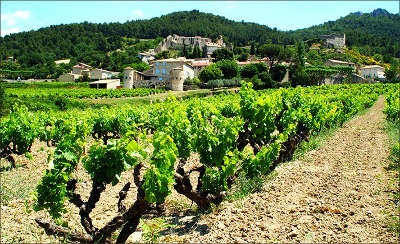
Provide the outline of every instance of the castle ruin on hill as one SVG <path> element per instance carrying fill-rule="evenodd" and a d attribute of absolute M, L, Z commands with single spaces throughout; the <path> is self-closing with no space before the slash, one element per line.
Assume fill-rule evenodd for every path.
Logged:
<path fill-rule="evenodd" d="M 341 48 L 345 47 L 345 42 L 346 38 L 344 33 L 342 34 L 338 34 L 322 35 L 321 34 L 320 39 L 324 41 L 324 46 L 328 48 Z"/>
<path fill-rule="evenodd" d="M 221 35 L 218 39 L 214 44 L 210 38 L 201 37 L 199 36 L 190 37 L 180 36 L 175 34 L 167 36 L 164 40 L 163 39 L 155 49 L 155 53 L 158 53 L 166 50 L 173 49 L 180 49 L 184 47 L 185 46 L 194 48 L 197 44 L 200 49 L 205 50 L 206 50 L 207 54 L 207 55 L 211 55 L 212 52 L 218 49 L 225 48 L 226 46 Z"/>

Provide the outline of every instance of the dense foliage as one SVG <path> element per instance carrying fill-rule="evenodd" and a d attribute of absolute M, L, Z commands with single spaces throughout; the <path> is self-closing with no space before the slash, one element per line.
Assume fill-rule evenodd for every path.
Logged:
<path fill-rule="evenodd" d="M 78 24 L 67 24 L 52 26 L 34 31 L 13 34 L 0 38 L 0 54 L 2 61 L 12 55 L 24 66 L 29 67 L 59 59 L 74 57 L 79 61 L 95 65 L 102 63 L 101 67 L 114 69 L 107 64 L 117 55 L 119 60 L 137 56 L 137 52 L 145 48 L 139 47 L 127 53 L 130 57 L 123 53 L 112 53 L 110 57 L 104 54 L 111 51 L 124 48 L 125 43 L 133 44 L 140 39 L 154 39 L 158 37 L 165 37 L 172 34 L 187 36 L 194 36 L 198 35 L 215 39 L 220 35 L 226 36 L 227 40 L 237 46 L 243 46 L 252 40 L 262 43 L 268 42 L 277 43 L 290 43 L 294 41 L 285 33 L 276 31 L 265 26 L 253 23 L 231 21 L 226 18 L 193 10 L 173 13 L 148 20 L 129 21 L 124 23 L 94 24 L 86 22 Z M 125 63 L 132 63 L 133 59 L 129 61 Z M 93 64 L 87 61 L 96 61 Z M 150 44 L 147 49 L 152 48 Z"/>
<path fill-rule="evenodd" d="M 165 92 L 165 89 L 144 88 L 130 89 L 104 89 L 82 88 L 75 89 L 65 88 L 59 88 L 55 89 L 49 88 L 6 88 L 6 96 L 13 98 L 28 98 L 32 97 L 41 98 L 58 96 L 66 98 L 98 98 L 105 97 L 114 98 L 125 97 L 146 96 L 151 94 L 155 94 Z"/>
<path fill-rule="evenodd" d="M 384 54 L 400 58 L 400 14 L 391 14 L 386 11 L 381 9 L 377 9 L 371 13 L 353 13 L 334 21 L 329 21 L 325 23 L 308 28 L 289 32 L 293 36 L 297 39 L 307 40 L 318 39 L 320 35 L 323 35 L 335 33 L 346 33 L 346 45 L 350 47 L 356 47 L 365 55 L 372 56 L 377 53 Z"/>

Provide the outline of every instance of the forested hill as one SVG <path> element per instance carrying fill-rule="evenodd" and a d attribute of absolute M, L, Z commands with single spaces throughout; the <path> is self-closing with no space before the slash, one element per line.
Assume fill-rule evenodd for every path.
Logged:
<path fill-rule="evenodd" d="M 98 51 L 105 52 L 121 48 L 122 37 L 147 38 L 165 37 L 171 34 L 190 36 L 198 35 L 215 39 L 220 35 L 226 37 L 228 41 L 240 46 L 247 45 L 249 41 L 253 40 L 260 43 L 270 42 L 287 44 L 295 41 L 285 33 L 273 30 L 265 26 L 253 23 L 231 21 L 223 17 L 205 13 L 194 10 L 190 11 L 177 12 L 147 20 L 130 21 L 122 23 L 95 24 L 86 22 L 78 24 L 68 24 L 52 26 L 34 31 L 24 32 L 10 35 L 0 39 L 1 43 L 0 52 L 2 59 L 11 56 L 15 56 L 20 62 L 25 63 L 29 66 L 44 60 L 54 60 L 63 58 L 74 57 L 87 53 L 89 56 L 91 52 Z"/>
<path fill-rule="evenodd" d="M 346 33 L 346 45 L 361 47 L 363 54 L 372 55 L 377 52 L 383 54 L 389 54 L 392 56 L 400 57 L 400 14 L 392 14 L 383 9 L 377 9 L 370 13 L 362 13 L 360 12 L 352 13 L 335 21 L 329 21 L 322 24 L 311 27 L 290 32 L 295 38 L 306 40 L 316 38 L 322 34 L 341 33 Z"/>
<path fill-rule="evenodd" d="M 147 20 L 139 20 L 122 23 L 95 24 L 86 22 L 75 24 L 67 24 L 52 26 L 33 31 L 12 34 L 0 39 L 0 55 L 2 60 L 13 55 L 23 67 L 30 67 L 51 62 L 58 59 L 69 58 L 86 62 L 95 60 L 100 67 L 119 67 L 119 65 L 113 66 L 109 64 L 120 60 L 120 63 L 133 62 L 132 58 L 140 49 L 132 50 L 128 53 L 115 54 L 111 63 L 105 54 L 111 51 L 125 48 L 126 38 L 153 39 L 157 37 L 165 37 L 171 34 L 190 36 L 198 35 L 215 39 L 221 34 L 236 46 L 248 45 L 252 40 L 260 44 L 269 43 L 293 44 L 296 39 L 308 39 L 316 37 L 322 34 L 328 34 L 336 32 L 345 32 L 348 46 L 360 47 L 363 54 L 372 55 L 377 52 L 383 54 L 388 53 L 392 56 L 400 57 L 400 16 L 391 14 L 383 10 L 377 10 L 369 14 L 354 13 L 340 19 L 309 28 L 295 31 L 285 32 L 270 28 L 266 26 L 253 23 L 232 21 L 223 17 L 194 10 L 190 11 L 177 12 Z M 120 55 L 127 55 L 130 57 L 116 57 Z"/>

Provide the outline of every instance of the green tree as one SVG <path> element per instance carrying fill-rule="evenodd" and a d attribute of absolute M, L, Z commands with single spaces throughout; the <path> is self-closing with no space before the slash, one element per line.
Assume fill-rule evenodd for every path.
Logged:
<path fill-rule="evenodd" d="M 249 54 L 247 53 L 241 53 L 238 58 L 238 61 L 247 61 L 248 59 Z"/>
<path fill-rule="evenodd" d="M 195 45 L 195 46 L 192 53 L 192 58 L 201 58 L 202 56 L 201 50 L 200 49 L 198 45 Z"/>
<path fill-rule="evenodd" d="M 391 63 L 389 68 L 386 68 L 384 72 L 386 80 L 389 82 L 396 82 L 400 73 L 400 67 L 398 63 L 393 59 L 392 63 Z"/>
<path fill-rule="evenodd" d="M 221 79 L 223 76 L 223 74 L 216 64 L 211 64 L 202 70 L 199 74 L 199 79 L 204 83 L 209 82 L 207 81 L 212 80 Z"/>
<path fill-rule="evenodd" d="M 305 47 L 303 42 L 302 41 L 298 41 L 296 44 L 297 50 L 297 62 L 298 66 L 304 67 L 305 65 L 305 57 L 304 59 L 305 53 Z"/>
<path fill-rule="evenodd" d="M 205 45 L 202 47 L 202 58 L 206 58 L 207 56 L 207 49 Z"/>
<path fill-rule="evenodd" d="M 5 111 L 4 112 L 5 106 L 5 92 L 2 84 L 0 82 L 0 118 L 4 115 Z"/>
<path fill-rule="evenodd" d="M 166 59 L 171 58 L 172 55 L 170 51 L 168 50 L 166 50 L 161 52 L 157 54 L 156 54 L 155 58 L 158 59 Z"/>
<path fill-rule="evenodd" d="M 270 74 L 270 73 L 263 71 L 265 72 L 261 72 L 258 76 L 260 80 L 261 80 L 263 84 L 262 88 L 272 88 L 276 87 L 276 83 L 272 78 Z"/>
<path fill-rule="evenodd" d="M 265 63 L 259 62 L 258 63 L 254 63 L 254 66 L 257 68 L 258 72 L 258 73 L 267 72 L 268 72 L 268 68 Z"/>
<path fill-rule="evenodd" d="M 185 44 L 184 43 L 183 50 L 183 56 L 185 57 L 189 57 L 189 53 Z"/>
<path fill-rule="evenodd" d="M 288 57 L 288 52 L 283 49 L 282 45 L 274 44 L 265 44 L 261 46 L 260 46 L 258 50 L 258 51 L 262 57 L 266 57 L 269 59 L 270 67 L 270 68 L 275 65 L 282 61 L 286 60 Z"/>
<path fill-rule="evenodd" d="M 256 65 L 251 63 L 244 66 L 240 69 L 240 74 L 242 78 L 251 78 L 257 75 L 258 74 L 258 70 Z"/>
<path fill-rule="evenodd" d="M 255 47 L 255 43 L 253 40 L 251 43 L 250 51 L 250 55 L 255 55 L 256 52 Z"/>
<path fill-rule="evenodd" d="M 131 65 L 132 68 L 140 72 L 142 72 L 146 70 L 150 69 L 150 65 L 146 63 L 142 62 L 138 63 L 135 63 Z"/>
<path fill-rule="evenodd" d="M 239 74 L 239 67 L 237 63 L 233 60 L 221 60 L 216 63 L 217 67 L 221 70 L 225 79 L 230 79 L 238 76 Z"/>
<path fill-rule="evenodd" d="M 278 65 L 271 67 L 271 68 L 269 72 L 270 73 L 273 80 L 278 82 L 282 81 L 286 73 L 287 67 L 284 65 Z"/>
<path fill-rule="evenodd" d="M 317 51 L 315 50 L 310 50 L 307 54 L 307 60 L 310 64 L 315 65 L 323 65 L 323 61 L 321 57 Z"/>
<path fill-rule="evenodd" d="M 229 50 L 226 48 L 221 48 L 223 49 L 218 49 L 214 51 L 211 55 L 212 58 L 214 58 L 214 61 L 217 62 L 221 60 L 233 60 L 233 52 Z"/>

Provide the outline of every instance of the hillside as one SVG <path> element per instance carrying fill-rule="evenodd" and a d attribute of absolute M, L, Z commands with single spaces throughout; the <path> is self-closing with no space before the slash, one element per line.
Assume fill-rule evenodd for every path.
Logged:
<path fill-rule="evenodd" d="M 123 37 L 151 39 L 159 37 L 165 37 L 171 34 L 190 36 L 198 35 L 212 38 L 214 39 L 221 35 L 225 36 L 228 41 L 240 46 L 246 45 L 249 41 L 254 40 L 260 43 L 269 42 L 289 44 L 295 41 L 285 33 L 273 30 L 265 26 L 253 23 L 231 21 L 223 17 L 205 13 L 194 10 L 192 11 L 177 12 L 147 20 L 143 20 L 129 21 L 125 23 L 94 24 L 86 22 L 78 24 L 69 24 L 46 27 L 35 31 L 24 32 L 10 35 L 0 39 L 0 53 L 2 60 L 9 56 L 15 56 L 23 64 L 29 67 L 36 64 L 68 57 L 89 56 L 94 52 L 106 52 L 118 49 L 122 47 Z"/>
<path fill-rule="evenodd" d="M 51 66 L 52 61 L 65 58 L 71 58 L 75 61 L 90 63 L 94 66 L 103 68 L 118 70 L 122 64 L 129 64 L 139 61 L 135 58 L 141 50 L 151 48 L 155 44 L 150 42 L 126 50 L 126 46 L 131 47 L 141 39 L 155 39 L 159 37 L 165 37 L 171 34 L 190 36 L 198 35 L 214 39 L 221 35 L 236 46 L 248 45 L 252 40 L 260 44 L 267 43 L 294 44 L 296 39 L 310 39 L 315 38 L 322 34 L 328 34 L 336 32 L 345 32 L 348 46 L 357 48 L 360 53 L 371 56 L 377 53 L 400 57 L 400 16 L 391 14 L 381 9 L 368 14 L 363 14 L 359 12 L 348 15 L 335 21 L 330 21 L 323 24 L 300 30 L 285 32 L 276 30 L 260 24 L 245 22 L 236 22 L 221 16 L 200 12 L 196 10 L 176 12 L 147 20 L 139 20 L 122 23 L 95 24 L 87 22 L 52 26 L 33 31 L 12 34 L 0 39 L 0 56 L 2 60 L 13 55 L 24 68 L 44 65 Z M 113 52 L 110 58 L 106 53 L 122 49 L 128 52 Z"/>
<path fill-rule="evenodd" d="M 376 53 L 384 54 L 388 54 L 395 57 L 400 57 L 400 15 L 396 14 L 391 14 L 385 10 L 381 9 L 377 9 L 370 13 L 362 13 L 360 12 L 352 13 L 335 21 L 329 21 L 322 24 L 299 30 L 288 32 L 290 34 L 295 38 L 304 40 L 317 38 L 321 35 L 335 33 L 346 33 L 346 45 L 352 47 L 360 47 L 360 50 L 363 54 L 371 56 Z"/>

